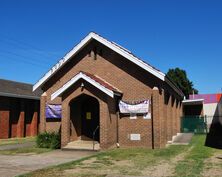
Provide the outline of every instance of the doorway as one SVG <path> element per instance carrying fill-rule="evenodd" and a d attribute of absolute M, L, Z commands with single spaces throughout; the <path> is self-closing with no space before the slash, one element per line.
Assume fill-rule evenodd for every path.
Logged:
<path fill-rule="evenodd" d="M 99 138 L 100 134 L 99 129 L 99 117 L 100 113 L 99 108 L 99 103 L 97 99 L 91 96 L 84 94 L 82 94 L 70 102 L 70 118 L 71 128 L 70 132 L 71 140 L 79 140 L 77 139 L 86 140 L 91 140 L 93 139 L 99 142 Z"/>

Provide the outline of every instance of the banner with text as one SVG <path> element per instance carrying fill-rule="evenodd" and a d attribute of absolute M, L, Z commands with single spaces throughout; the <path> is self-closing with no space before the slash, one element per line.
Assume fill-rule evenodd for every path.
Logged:
<path fill-rule="evenodd" d="M 149 112 L 149 107 L 150 101 L 148 100 L 143 100 L 145 101 L 141 101 L 134 104 L 127 103 L 122 101 L 119 102 L 119 107 L 120 113 L 131 113 L 144 114 Z"/>

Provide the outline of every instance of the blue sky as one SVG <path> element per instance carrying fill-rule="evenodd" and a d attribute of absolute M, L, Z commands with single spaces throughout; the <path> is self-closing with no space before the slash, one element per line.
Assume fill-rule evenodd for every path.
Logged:
<path fill-rule="evenodd" d="M 222 87 L 222 1 L 208 0 L 177 0 L 173 1 L 169 0 L 124 0 L 112 0 L 108 1 L 102 0 L 91 1 L 57 0 L 0 0 L 0 78 L 15 80 L 23 82 L 34 83 L 54 64 L 86 35 L 91 31 L 95 31 L 108 39 L 120 44 L 165 73 L 171 68 L 179 67 L 186 70 L 189 78 L 193 81 L 195 87 L 202 93 L 211 93 L 220 92 Z"/>

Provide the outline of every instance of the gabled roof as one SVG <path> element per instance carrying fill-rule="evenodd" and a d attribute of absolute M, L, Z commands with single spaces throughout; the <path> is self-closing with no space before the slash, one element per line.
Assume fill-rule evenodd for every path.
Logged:
<path fill-rule="evenodd" d="M 12 97 L 19 98 L 34 99 L 39 100 L 42 93 L 43 92 L 39 89 L 38 89 L 34 92 L 32 92 L 32 89 L 33 85 L 25 83 L 24 83 L 13 81 L 8 80 L 0 79 L 0 96 Z"/>
<path fill-rule="evenodd" d="M 174 84 L 169 81 L 169 79 L 165 79 L 166 75 L 159 70 L 148 64 L 134 55 L 133 53 L 117 44 L 115 42 L 111 42 L 99 35 L 93 32 L 91 32 L 78 44 L 69 52 L 55 65 L 33 86 L 33 91 L 40 87 L 43 84 L 57 72 L 63 65 L 79 52 L 82 48 L 86 46 L 90 41 L 95 40 L 99 42 L 117 53 L 127 59 L 134 63 L 145 70 L 158 78 L 163 81 L 167 81 L 165 82 L 176 91 L 179 95 L 183 96 L 183 94 Z"/>
<path fill-rule="evenodd" d="M 82 79 L 86 81 L 94 86 L 111 97 L 113 98 L 115 94 L 116 95 L 121 95 L 121 91 L 120 91 L 107 82 L 103 80 L 97 76 L 82 71 L 77 74 L 60 88 L 55 92 L 51 95 L 51 100 L 52 100 L 59 96 L 75 83 L 80 79 Z"/>
<path fill-rule="evenodd" d="M 146 70 L 157 77 L 162 80 L 164 80 L 165 74 L 161 72 L 155 68 L 151 66 L 135 56 L 131 52 L 117 44 L 113 42 L 111 42 L 97 34 L 93 32 L 91 32 L 77 45 L 69 52 L 55 65 L 33 86 L 33 90 L 35 90 L 44 83 L 62 67 L 68 60 L 76 54 L 93 39 L 99 42 L 116 52 L 132 62 Z"/>

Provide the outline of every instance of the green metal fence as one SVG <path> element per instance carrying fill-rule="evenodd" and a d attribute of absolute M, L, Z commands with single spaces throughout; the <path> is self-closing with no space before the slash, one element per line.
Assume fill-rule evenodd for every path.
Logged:
<path fill-rule="evenodd" d="M 185 133 L 189 132 L 198 133 L 207 133 L 207 122 L 205 117 L 193 116 L 185 116 L 181 118 L 181 132 Z"/>

